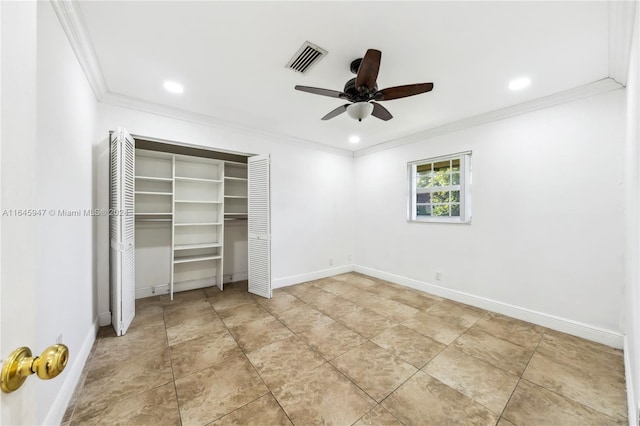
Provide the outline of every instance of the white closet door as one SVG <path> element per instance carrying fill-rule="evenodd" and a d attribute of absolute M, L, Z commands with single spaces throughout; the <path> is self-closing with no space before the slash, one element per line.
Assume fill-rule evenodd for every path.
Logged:
<path fill-rule="evenodd" d="M 269 168 L 271 159 L 267 156 L 254 156 L 248 158 L 248 281 L 248 290 L 252 293 L 270 299 L 272 295 L 271 289 L 270 254 L 270 177 Z"/>
<path fill-rule="evenodd" d="M 110 272 L 112 323 L 118 337 L 125 334 L 135 315 L 135 252 L 134 241 L 135 223 L 134 200 L 135 165 L 135 142 L 125 130 L 119 128 L 112 136 L 110 144 L 110 190 L 111 194 L 110 209 L 111 207 L 110 224 L 111 268 Z"/>

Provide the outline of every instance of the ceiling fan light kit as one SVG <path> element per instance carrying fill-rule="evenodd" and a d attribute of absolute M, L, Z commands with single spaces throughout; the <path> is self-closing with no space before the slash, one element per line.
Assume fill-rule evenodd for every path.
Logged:
<path fill-rule="evenodd" d="M 381 54 L 380 50 L 369 49 L 363 58 L 352 61 L 349 68 L 357 76 L 345 84 L 343 92 L 327 89 L 296 85 L 295 90 L 346 100 L 352 103 L 340 106 L 324 116 L 321 120 L 328 120 L 346 111 L 351 118 L 361 121 L 371 115 L 386 122 L 393 118 L 390 112 L 378 102 L 402 98 L 428 92 L 434 89 L 433 83 L 423 83 L 397 86 L 379 90 L 376 82 L 380 66 Z"/>
<path fill-rule="evenodd" d="M 368 102 L 357 102 L 353 103 L 347 107 L 347 114 L 352 118 L 360 122 L 370 116 L 373 111 L 374 105 Z"/>

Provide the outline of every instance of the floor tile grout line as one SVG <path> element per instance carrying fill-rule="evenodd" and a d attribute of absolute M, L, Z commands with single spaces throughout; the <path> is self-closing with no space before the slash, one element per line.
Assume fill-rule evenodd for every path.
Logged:
<path fill-rule="evenodd" d="M 249 357 L 248 357 L 246 352 L 239 343 L 236 338 L 231 331 L 231 330 L 223 320 L 224 325 L 229 333 L 236 343 L 246 359 L 249 363 L 264 385 L 268 392 L 252 401 L 236 409 L 229 413 L 225 414 L 225 416 L 261 398 L 265 395 L 270 394 L 276 402 L 289 421 L 294 424 L 289 415 L 273 393 L 273 391 L 268 385 Z M 261 305 L 264 310 L 268 312 L 276 321 L 280 322 L 278 318 Z M 212 308 L 215 309 L 212 304 Z M 284 324 L 281 323 L 285 328 Z M 295 335 L 290 329 L 290 331 Z M 220 418 L 225 417 L 221 416 Z"/>
<path fill-rule="evenodd" d="M 339 370 L 332 364 L 339 355 L 331 359 L 327 359 L 318 352 L 308 343 L 301 337 L 307 329 L 303 330 L 298 333 L 295 332 L 285 325 L 280 320 L 275 314 L 267 309 L 263 304 L 257 303 L 263 310 L 267 311 L 269 315 L 281 324 L 285 328 L 305 344 L 310 349 L 324 360 L 324 363 L 314 369 L 321 367 L 323 365 L 328 364 L 336 371 L 343 376 L 357 388 L 361 390 L 366 395 L 375 401 L 376 405 L 366 412 L 369 412 L 379 405 L 383 410 L 382 403 L 388 399 L 388 398 L 408 381 L 415 377 L 418 371 L 423 371 L 435 359 L 450 347 L 454 348 L 454 343 L 463 335 L 467 333 L 481 321 L 490 315 L 489 311 L 483 310 L 483 315 L 478 318 L 475 322 L 468 327 L 450 343 L 446 345 L 436 354 L 427 361 L 423 366 L 419 368 L 410 363 L 407 363 L 417 369 L 414 373 L 378 402 L 347 376 Z M 517 390 L 523 381 L 532 385 L 537 386 L 563 398 L 615 420 L 618 416 L 612 416 L 597 409 L 546 387 L 526 379 L 523 377 L 530 365 L 534 356 L 538 353 L 541 345 L 549 331 L 544 328 L 538 333 L 540 337 L 532 351 L 521 373 L 517 375 L 517 381 L 498 417 L 498 422 L 502 419 L 507 419 L 504 415 Z M 324 311 L 320 305 L 304 301 L 294 294 L 287 293 L 296 299 L 302 301 L 306 306 L 319 311 L 328 317 L 342 325 L 365 339 L 360 345 L 370 342 L 380 346 L 372 340 L 378 335 L 371 338 L 366 337 L 337 320 L 341 316 L 336 316 Z M 164 331 L 166 348 L 169 352 L 169 358 L 172 371 L 172 375 L 176 400 L 177 400 L 177 391 L 176 378 L 174 368 L 173 356 L 171 348 L 168 344 L 168 336 L 166 322 L 166 317 L 163 310 L 163 322 L 165 327 Z M 225 414 L 225 416 L 243 407 L 268 394 L 275 399 L 277 404 L 291 422 L 291 420 L 288 415 L 269 387 L 264 380 L 251 361 L 249 362 L 258 375 L 268 391 L 254 400 Z M 220 316 L 218 312 L 211 303 L 211 299 L 208 297 L 206 292 L 202 292 L 204 299 L 209 302 L 209 305 L 223 325 L 227 333 L 231 335 L 235 342 L 239 347 L 243 355 L 248 359 L 246 352 L 239 344 L 228 325 Z M 361 305 L 350 300 L 343 298 L 339 295 L 329 292 L 316 283 L 314 286 L 319 289 L 340 298 L 361 308 L 368 309 L 368 305 Z M 425 309 L 417 308 L 397 300 L 397 302 L 422 312 L 427 311 L 435 306 L 439 305 L 448 299 L 443 299 Z M 354 284 L 353 288 L 363 291 L 367 291 L 377 297 L 386 300 L 394 300 L 387 296 L 382 296 L 375 292 L 366 290 Z M 152 388 L 137 392 L 119 400 L 123 400 L 152 390 L 168 384 L 168 383 L 158 385 Z M 496 335 L 488 331 L 484 330 L 483 331 L 495 338 L 520 346 L 520 344 Z M 76 400 L 68 422 L 72 422 L 75 416 L 78 405 Z M 500 368 L 485 360 L 462 351 L 467 355 L 481 361 L 493 366 L 493 367 Z M 404 325 L 391 318 L 386 318 L 395 325 Z M 180 408 L 178 403 L 178 413 L 180 417 L 180 422 L 182 422 Z M 407 362 L 393 353 L 390 354 L 404 362 Z M 420 333 L 419 334 L 431 339 L 431 337 Z M 306 300 L 321 300 L 319 299 L 309 298 Z M 348 349 L 352 350 L 358 347 L 359 345 L 354 348 Z M 91 357 L 86 363 L 89 364 Z M 165 303 L 159 305 L 164 307 Z M 382 350 L 389 351 L 382 347 Z M 345 285 L 349 282 L 343 282 Z M 416 332 L 418 330 L 410 329 Z M 366 413 L 359 418 L 361 419 Z"/>
<path fill-rule="evenodd" d="M 270 394 L 275 398 L 272 393 L 270 389 L 265 382 L 253 364 L 247 356 L 245 352 L 239 344 L 230 329 L 221 317 L 205 293 L 205 299 L 210 305 L 217 317 L 222 323 L 225 328 L 225 331 L 229 334 L 236 344 L 246 360 L 247 360 L 264 385 L 267 390 L 267 392 L 239 407 L 214 419 L 210 422 L 206 423 L 208 425 L 254 402 L 268 394 Z M 177 397 L 177 386 L 175 383 L 175 374 L 174 376 L 174 384 L 176 391 L 176 399 Z M 199 371 L 194 371 L 196 372 L 183 376 L 187 377 L 197 373 Z M 234 305 L 233 307 L 229 307 L 229 309 L 236 307 Z M 181 422 L 182 424 L 182 417 Z"/>
<path fill-rule="evenodd" d="M 349 377 L 344 373 L 337 368 L 337 367 L 330 362 L 345 354 L 344 353 L 335 357 L 330 360 L 326 360 L 322 355 L 318 354 L 324 359 L 325 359 L 325 363 L 309 371 L 312 371 L 326 364 L 327 364 L 337 372 L 344 377 L 355 386 L 359 389 L 376 403 L 376 406 L 381 404 L 384 400 L 407 381 L 411 377 L 421 370 L 419 369 L 410 376 L 410 377 L 395 388 L 384 398 L 379 402 L 371 395 L 363 389 Z M 398 357 L 394 354 L 381 347 L 374 342 L 364 336 L 360 335 L 356 330 L 350 329 L 357 334 L 366 339 L 366 341 L 350 349 L 346 353 L 359 347 L 363 345 L 368 342 L 374 344 L 390 354 L 392 356 L 399 359 L 403 362 L 407 362 Z M 294 295 L 292 295 L 308 305 L 309 306 L 315 309 L 315 307 Z M 305 341 L 296 333 L 291 330 L 300 340 Z M 333 321 L 340 323 L 334 317 L 330 317 Z M 308 345 L 311 349 L 315 351 L 314 348 Z M 417 368 L 413 364 L 412 367 Z M 412 364 L 406 363 L 410 366 Z M 348 328 L 350 327 L 344 325 Z M 363 416 L 367 414 L 365 413 Z"/>
<path fill-rule="evenodd" d="M 180 408 L 180 400 L 178 396 L 178 392 L 177 387 L 175 370 L 174 369 L 173 356 L 172 352 L 171 347 L 168 342 L 169 338 L 168 334 L 165 314 L 163 308 L 163 321 L 165 329 L 165 337 L 169 354 L 171 368 L 173 380 L 173 385 L 177 408 L 178 410 L 178 415 L 181 425 L 184 423 L 182 417 L 182 412 Z"/>
<path fill-rule="evenodd" d="M 530 363 L 538 349 L 544 338 L 544 330 L 539 340 L 531 354 L 527 363 L 522 372 L 518 377 L 518 380 L 504 406 L 499 416 L 498 423 L 504 416 L 506 409 L 508 406 L 523 378 L 522 378 L 526 371 Z M 509 419 L 505 417 L 506 420 L 510 421 Z"/>
<path fill-rule="evenodd" d="M 562 398 L 567 399 L 575 403 L 587 408 L 595 411 L 601 414 L 614 420 L 618 419 L 618 416 L 613 416 L 598 409 L 582 402 L 574 399 L 573 397 L 563 394 L 555 390 L 541 384 L 535 382 L 531 380 L 522 378 L 534 354 L 537 352 L 538 348 L 543 341 L 547 331 L 543 331 L 541 338 L 525 369 L 522 374 L 521 379 L 518 383 L 519 384 L 521 380 L 525 381 L 539 387 L 556 395 Z M 626 417 L 623 419 L 628 420 Z"/>

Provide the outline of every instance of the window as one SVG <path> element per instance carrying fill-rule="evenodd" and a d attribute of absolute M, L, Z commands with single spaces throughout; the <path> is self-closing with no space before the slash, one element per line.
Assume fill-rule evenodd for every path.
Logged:
<path fill-rule="evenodd" d="M 464 223 L 471 223 L 471 199 L 470 195 L 471 181 L 471 152 L 457 154 L 412 162 L 408 164 L 409 186 L 408 221 Z"/>

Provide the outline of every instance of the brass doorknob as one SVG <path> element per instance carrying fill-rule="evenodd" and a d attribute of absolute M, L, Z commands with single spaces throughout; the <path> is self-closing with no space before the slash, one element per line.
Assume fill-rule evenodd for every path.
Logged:
<path fill-rule="evenodd" d="M 51 379 L 57 376 L 63 371 L 67 364 L 69 356 L 69 352 L 68 347 L 62 344 L 56 344 L 45 349 L 39 357 L 32 357 L 31 350 L 27 347 L 22 347 L 14 350 L 3 364 L 1 373 L 0 386 L 1 390 L 6 393 L 12 392 L 18 389 L 24 382 L 29 375 L 36 373 L 39 378 L 46 380 Z"/>

